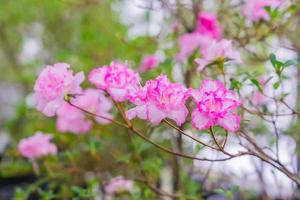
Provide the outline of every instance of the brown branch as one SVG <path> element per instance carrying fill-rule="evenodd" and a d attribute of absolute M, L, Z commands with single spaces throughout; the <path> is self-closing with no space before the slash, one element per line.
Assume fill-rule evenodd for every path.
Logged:
<path fill-rule="evenodd" d="M 190 135 L 186 133 L 178 127 L 174 125 L 170 122 L 168 120 L 164 119 L 163 122 L 172 128 L 176 130 L 182 134 L 202 145 L 210 148 L 216 150 L 218 150 L 218 148 L 211 146 L 201 141 L 196 138 L 195 138 Z"/>

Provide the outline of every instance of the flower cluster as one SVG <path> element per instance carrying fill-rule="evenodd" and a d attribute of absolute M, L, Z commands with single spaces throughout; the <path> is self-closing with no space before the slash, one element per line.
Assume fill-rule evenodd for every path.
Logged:
<path fill-rule="evenodd" d="M 89 76 L 89 81 L 94 84 L 98 88 L 107 91 L 111 96 L 115 100 L 120 102 L 127 100 L 131 98 L 136 89 L 139 85 L 140 79 L 139 75 L 125 65 L 121 63 L 116 62 L 112 62 L 109 66 L 105 66 L 92 70 Z"/>
<path fill-rule="evenodd" d="M 189 96 L 189 90 L 185 88 L 179 83 L 171 83 L 165 75 L 159 75 L 155 80 L 151 80 L 147 81 L 144 87 L 140 89 L 135 98 L 130 99 L 137 106 L 126 112 L 127 119 L 132 119 L 138 117 L 145 120 L 149 120 L 151 123 L 156 124 L 160 123 L 163 119 L 168 118 L 173 120 L 180 126 L 185 120 L 188 114 L 188 110 L 185 105 L 185 103 Z"/>
<path fill-rule="evenodd" d="M 216 40 L 220 38 L 221 34 L 221 27 L 218 21 L 217 22 L 217 18 L 214 14 L 205 12 L 201 12 L 198 16 L 197 26 L 194 32 L 184 34 L 179 37 L 179 43 L 180 51 L 178 55 L 177 54 L 177 59 L 182 62 L 184 62 L 193 52 L 199 48 L 206 47 L 214 40 Z"/>
<path fill-rule="evenodd" d="M 78 73 L 74 76 L 73 73 L 69 68 L 71 67 L 65 63 L 57 63 L 52 66 L 48 66 L 42 71 L 37 80 L 34 87 L 34 94 L 37 105 L 36 104 L 37 109 L 43 113 L 47 116 L 54 116 L 59 108 L 63 105 L 64 101 L 65 95 L 70 94 L 77 94 L 81 93 L 81 89 L 80 84 L 84 81 L 84 76 L 83 72 Z"/>
<path fill-rule="evenodd" d="M 136 117 L 149 121 L 154 124 L 160 123 L 163 119 L 168 118 L 174 120 L 177 124 L 179 126 L 186 121 L 187 116 L 189 112 L 185 104 L 187 99 L 192 96 L 196 102 L 196 107 L 192 113 L 192 124 L 196 129 L 201 130 L 209 128 L 216 125 L 220 125 L 225 129 L 233 132 L 239 130 L 240 118 L 234 111 L 241 103 L 232 91 L 225 88 L 223 84 L 219 81 L 204 80 L 199 90 L 184 88 L 181 84 L 169 82 L 166 76 L 160 75 L 154 80 L 147 81 L 145 86 L 137 93 L 136 97 L 131 100 L 137 106 L 125 112 L 127 117 L 130 120 Z"/>
<path fill-rule="evenodd" d="M 206 36 L 204 36 L 196 32 L 197 33 L 190 33 L 182 34 L 179 38 L 179 43 L 180 51 L 176 56 L 176 57 L 179 61 L 183 62 L 196 50 L 201 47 L 204 47 L 209 45 L 209 44 L 212 40 L 210 37 Z"/>
<path fill-rule="evenodd" d="M 222 62 L 222 63 L 227 60 L 233 60 L 238 63 L 242 62 L 240 56 L 239 52 L 234 50 L 232 45 L 232 41 L 223 39 L 219 41 L 214 41 L 208 46 L 209 47 L 203 48 L 201 52 L 203 57 L 195 60 L 198 65 L 198 70 L 201 71 L 205 68 L 205 66 L 216 61 Z"/>
<path fill-rule="evenodd" d="M 269 15 L 266 10 L 265 8 L 269 6 L 270 7 L 273 9 L 274 9 L 282 5 L 283 1 L 281 0 L 247 0 L 241 11 L 242 15 L 243 15 L 249 20 L 253 22 L 256 22 L 260 20 L 269 20 Z"/>
<path fill-rule="evenodd" d="M 223 63 L 228 60 L 233 60 L 238 63 L 242 62 L 241 61 L 240 54 L 233 49 L 232 40 L 221 39 L 221 27 L 217 19 L 216 15 L 206 12 L 202 12 L 198 14 L 197 25 L 195 31 L 191 33 L 185 33 L 179 37 L 179 42 L 180 52 L 175 56 L 179 61 L 183 62 L 190 56 L 199 48 L 201 53 L 201 58 L 198 58 L 195 60 L 198 65 L 198 71 L 203 71 L 204 67 L 211 63 L 218 61 Z"/>
<path fill-rule="evenodd" d="M 32 160 L 48 155 L 55 155 L 57 152 L 57 146 L 49 141 L 52 139 L 52 136 L 48 134 L 44 134 L 41 132 L 37 132 L 36 134 L 30 137 L 22 139 L 19 143 L 18 145 L 18 149 L 22 156 L 23 156 L 31 160 Z"/>
<path fill-rule="evenodd" d="M 240 117 L 233 112 L 241 103 L 238 99 L 233 92 L 225 88 L 223 84 L 219 81 L 204 80 L 199 90 L 195 90 L 192 92 L 192 96 L 195 100 L 197 105 L 192 114 L 192 124 L 196 129 L 201 130 L 209 128 L 216 125 L 219 125 L 225 129 L 233 132 L 238 130 L 240 125 Z"/>
<path fill-rule="evenodd" d="M 166 118 L 172 119 L 179 126 L 185 122 L 189 112 L 186 106 L 186 100 L 191 96 L 195 99 L 197 106 L 192 115 L 192 123 L 194 127 L 200 130 L 208 128 L 215 125 L 219 125 L 230 131 L 235 131 L 239 129 L 240 118 L 233 111 L 241 104 L 232 92 L 225 88 L 220 81 L 211 81 L 205 80 L 199 90 L 185 88 L 181 83 L 171 83 L 165 75 L 160 75 L 156 79 L 146 81 L 144 88 L 139 84 L 140 79 L 139 75 L 125 65 L 119 63 L 113 62 L 110 66 L 106 66 L 92 70 L 89 77 L 90 81 L 100 89 L 107 91 L 115 101 L 121 101 L 128 100 L 136 106 L 126 112 L 126 117 L 130 120 L 136 117 L 142 119 L 147 120 L 156 125 Z M 112 107 L 111 101 L 105 96 L 103 91 L 94 89 L 87 89 L 82 92 L 79 86 L 83 78 L 74 77 L 66 64 L 57 64 L 46 68 L 39 77 L 36 84 L 35 89 L 41 100 L 49 96 L 54 97 L 60 104 L 55 107 L 57 116 L 57 129 L 61 132 L 70 132 L 78 134 L 88 132 L 92 126 L 92 122 L 85 115 L 84 111 L 95 114 L 95 120 L 103 125 L 110 122 L 106 119 L 112 119 L 113 117 L 110 111 Z M 207 62 L 216 59 L 223 59 L 226 57 L 233 57 L 238 58 L 238 54 L 232 50 L 230 41 L 222 40 L 212 45 L 204 53 Z M 74 91 L 82 93 L 76 96 L 70 102 L 64 102 L 64 95 Z M 47 88 L 45 84 L 50 85 Z M 47 95 L 46 93 L 45 86 L 47 89 Z"/>
<path fill-rule="evenodd" d="M 80 85 L 84 80 L 84 76 L 83 71 L 74 75 L 67 63 L 57 63 L 52 66 L 47 66 L 43 69 L 36 82 L 34 88 L 34 94 L 37 105 L 37 109 L 47 116 L 52 116 L 57 115 L 57 130 L 61 132 L 70 132 L 78 134 L 88 132 L 92 126 L 92 121 L 87 119 L 84 112 L 66 102 L 70 95 L 77 98 L 72 99 L 72 103 L 89 112 L 92 112 L 97 115 L 112 119 L 112 114 L 109 112 L 112 107 L 111 101 L 105 96 L 103 92 L 93 89 L 87 89 L 82 92 Z M 101 124 L 107 124 L 109 121 L 100 117 L 95 117 L 95 120 Z"/>
<path fill-rule="evenodd" d="M 105 187 L 105 192 L 111 195 L 112 194 L 126 192 L 130 192 L 134 189 L 133 188 L 134 185 L 132 180 L 127 180 L 123 178 L 125 177 L 120 176 L 113 178 Z"/>
<path fill-rule="evenodd" d="M 112 119 L 113 117 L 110 111 L 112 107 L 112 102 L 104 95 L 102 91 L 99 91 L 95 89 L 87 89 L 82 92 L 82 94 L 77 96 L 72 100 L 72 104 L 83 109 L 88 112 L 95 114 L 95 119 L 98 123 L 102 124 L 106 124 L 111 122 L 103 118 L 99 117 L 100 116 L 107 118 Z M 86 116 L 84 112 L 65 102 L 62 108 L 59 109 L 57 113 L 57 127 L 58 131 L 63 132 L 69 132 L 77 134 L 84 133 L 88 132 L 91 128 L 92 124 L 91 120 L 86 119 Z"/>

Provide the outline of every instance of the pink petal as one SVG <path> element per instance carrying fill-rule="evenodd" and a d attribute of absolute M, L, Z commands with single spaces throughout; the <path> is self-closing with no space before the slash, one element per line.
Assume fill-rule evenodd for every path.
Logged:
<path fill-rule="evenodd" d="M 198 65 L 198 66 L 197 70 L 200 71 L 202 71 L 206 66 L 207 65 L 210 63 L 208 61 L 204 59 L 198 58 L 199 59 L 195 59 L 195 61 Z"/>
<path fill-rule="evenodd" d="M 200 113 L 196 108 L 192 113 L 192 124 L 195 128 L 199 130 L 203 130 L 208 128 L 214 125 L 213 119 L 212 121 L 205 113 Z"/>
<path fill-rule="evenodd" d="M 140 105 L 142 106 L 137 106 L 129 110 L 125 113 L 127 118 L 130 120 L 131 120 L 136 117 L 138 117 L 138 118 L 146 120 L 147 118 L 147 114 L 146 105 Z"/>
<path fill-rule="evenodd" d="M 175 121 L 178 126 L 182 125 L 182 123 L 184 123 L 188 114 L 188 110 L 184 104 L 183 107 L 180 109 L 171 111 L 169 115 L 167 116 L 171 119 Z"/>
<path fill-rule="evenodd" d="M 62 107 L 63 102 L 58 100 L 54 100 L 56 101 L 52 101 L 50 102 L 43 108 L 42 113 L 46 115 L 47 117 L 51 117 L 55 115 L 57 110 L 61 105 Z"/>
<path fill-rule="evenodd" d="M 83 72 L 78 72 L 75 76 L 74 81 L 75 79 L 75 82 L 79 85 L 84 81 L 85 77 Z"/>
<path fill-rule="evenodd" d="M 217 80 L 213 81 L 214 80 L 204 80 L 202 83 L 202 84 L 200 88 L 200 92 L 202 96 L 205 92 L 209 91 L 208 92 L 216 91 L 217 89 L 224 88 L 224 87 L 221 81 Z"/>
<path fill-rule="evenodd" d="M 191 91 L 191 95 L 197 102 L 201 100 L 202 97 L 200 92 L 199 91 L 199 90 L 192 89 Z"/>
<path fill-rule="evenodd" d="M 148 120 L 155 125 L 159 124 L 163 119 L 167 117 L 166 113 L 162 110 L 158 108 L 154 105 L 148 105 Z"/>
<path fill-rule="evenodd" d="M 97 68 L 92 70 L 89 75 L 88 78 L 91 83 L 102 89 L 105 89 L 106 84 L 104 80 L 104 77 L 106 72 L 106 68 L 104 67 L 100 68 Z"/>
<path fill-rule="evenodd" d="M 52 66 L 58 69 L 59 70 L 65 70 L 66 68 L 70 68 L 70 65 L 67 63 L 56 63 Z"/>
<path fill-rule="evenodd" d="M 127 93 L 126 89 L 112 88 L 108 88 L 108 91 L 112 98 L 115 100 L 120 102 L 126 100 L 125 97 Z"/>
<path fill-rule="evenodd" d="M 219 119 L 218 119 L 217 123 L 225 129 L 229 131 L 234 132 L 238 130 L 240 126 L 240 117 L 237 115 L 233 113 L 227 113 L 223 118 Z"/>

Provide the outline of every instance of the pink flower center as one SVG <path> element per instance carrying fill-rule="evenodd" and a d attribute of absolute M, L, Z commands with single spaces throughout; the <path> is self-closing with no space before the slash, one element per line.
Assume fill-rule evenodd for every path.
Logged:
<path fill-rule="evenodd" d="M 205 29 L 212 31 L 214 28 L 214 26 L 212 22 L 210 22 L 212 21 L 206 18 L 201 18 L 201 21 L 200 22 L 203 27 L 205 27 Z"/>
<path fill-rule="evenodd" d="M 205 92 L 204 95 L 204 96 L 201 101 L 198 102 L 197 106 L 200 112 L 204 112 L 204 113 L 208 114 L 209 117 L 217 119 L 220 118 L 222 118 L 226 113 L 223 108 L 223 101 L 222 97 L 218 97 L 217 93 L 213 91 L 209 92 Z"/>
<path fill-rule="evenodd" d="M 105 82 L 111 86 L 112 87 L 121 87 L 125 86 L 126 82 L 126 78 L 127 78 L 126 74 L 123 72 L 112 71 L 112 72 L 107 74 L 105 78 Z"/>

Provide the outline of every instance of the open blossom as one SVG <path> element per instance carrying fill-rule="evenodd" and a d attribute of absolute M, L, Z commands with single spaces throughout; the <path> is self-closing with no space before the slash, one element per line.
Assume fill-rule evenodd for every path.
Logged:
<path fill-rule="evenodd" d="M 179 37 L 179 43 L 180 51 L 176 56 L 177 59 L 182 62 L 186 61 L 187 58 L 194 52 L 199 48 L 208 46 L 213 40 L 210 36 L 205 35 L 201 35 L 200 33 L 195 32 L 193 33 L 187 33 L 180 36 Z"/>
<path fill-rule="evenodd" d="M 110 112 L 112 108 L 112 102 L 102 93 L 104 92 L 94 89 L 85 89 L 83 93 L 77 96 L 72 100 L 72 104 L 81 108 L 96 115 L 94 117 L 97 122 L 101 124 L 106 124 L 111 122 L 98 116 L 102 116 L 110 119 L 114 118 Z M 61 108 L 57 112 L 57 130 L 61 132 L 69 132 L 77 134 L 87 133 L 92 127 L 92 121 L 87 119 L 86 114 L 81 110 L 65 102 Z"/>
<path fill-rule="evenodd" d="M 112 62 L 109 66 L 105 66 L 92 70 L 90 74 L 89 75 L 89 81 L 94 84 L 100 89 L 105 90 L 109 93 L 114 100 L 119 101 L 124 101 L 131 97 L 134 92 L 135 92 L 137 87 L 139 86 L 140 78 L 139 74 L 130 69 L 125 65 L 121 63 L 116 62 Z"/>
<path fill-rule="evenodd" d="M 240 125 L 240 118 L 234 111 L 241 103 L 234 93 L 230 90 L 226 89 L 220 81 L 204 80 L 199 90 L 193 90 L 192 95 L 195 100 L 197 105 L 192 114 L 192 124 L 196 129 L 201 130 L 209 128 L 216 125 L 219 125 L 225 129 L 233 132 L 238 130 Z"/>
<path fill-rule="evenodd" d="M 57 148 L 55 144 L 51 143 L 52 136 L 49 134 L 44 134 L 41 132 L 37 132 L 36 134 L 32 136 L 27 138 L 23 138 L 19 143 L 18 145 L 18 149 L 22 156 L 23 156 L 31 160 L 44 156 L 49 155 L 55 155 L 57 152 Z"/>
<path fill-rule="evenodd" d="M 220 39 L 221 35 L 221 27 L 219 23 L 215 14 L 206 12 L 200 12 L 198 15 L 197 26 L 194 32 L 190 33 L 186 33 L 179 36 L 179 43 L 180 51 L 176 56 L 177 59 L 182 62 L 185 62 L 189 56 L 191 56 L 197 49 L 201 48 L 205 48 L 210 45 L 213 41 L 213 40 L 217 40 Z"/>
<path fill-rule="evenodd" d="M 160 75 L 154 80 L 148 80 L 143 88 L 141 88 L 139 92 L 138 90 L 136 98 L 132 98 L 131 101 L 137 106 L 126 112 L 127 119 L 132 119 L 136 117 L 149 121 L 154 124 L 159 124 L 163 119 L 168 118 L 173 120 L 180 126 L 185 120 L 188 114 L 188 110 L 185 105 L 186 100 L 188 99 L 190 90 L 183 87 L 182 84 L 169 82 L 169 81 L 165 75 Z"/>
<path fill-rule="evenodd" d="M 85 133 L 89 131 L 90 130 L 92 126 L 92 122 L 86 118 L 85 114 L 80 110 L 72 106 L 68 103 L 65 102 L 61 108 L 57 111 L 57 117 L 56 126 L 58 131 L 61 132 L 69 132 L 77 134 Z"/>
<path fill-rule="evenodd" d="M 122 177 L 123 176 L 119 176 L 114 178 L 105 186 L 105 192 L 109 194 L 119 193 L 126 192 L 130 192 L 134 189 L 133 188 L 134 185 L 132 180 L 127 180 Z"/>
<path fill-rule="evenodd" d="M 148 55 L 143 58 L 141 66 L 139 67 L 139 71 L 142 72 L 146 72 L 151 70 L 155 68 L 155 66 L 156 68 L 159 62 L 158 58 L 154 55 Z"/>
<path fill-rule="evenodd" d="M 217 61 L 221 61 L 223 62 L 227 60 L 233 60 L 238 63 L 242 62 L 241 61 L 241 58 L 239 52 L 233 49 L 232 41 L 223 39 L 224 40 L 217 41 L 213 41 L 207 48 L 203 48 L 201 52 L 202 54 L 202 58 L 199 58 L 195 60 L 198 65 L 198 70 L 201 71 L 205 68 L 205 66 L 213 62 Z"/>
<path fill-rule="evenodd" d="M 34 94 L 37 105 L 36 104 L 37 109 L 43 113 L 47 116 L 54 116 L 58 108 L 61 107 L 64 101 L 64 96 L 67 94 L 77 94 L 81 92 L 80 84 L 84 81 L 84 76 L 83 72 L 78 73 L 74 76 L 73 73 L 69 68 L 71 67 L 65 63 L 57 63 L 52 66 L 47 66 L 40 74 L 35 84 L 34 89 Z"/>
<path fill-rule="evenodd" d="M 104 95 L 104 93 L 105 92 L 94 89 L 86 89 L 82 94 L 74 99 L 73 103 L 81 108 L 82 108 L 87 111 L 96 115 L 105 117 L 110 119 L 114 118 L 111 112 L 113 105 L 110 99 Z M 111 122 L 107 120 L 100 117 L 94 116 L 95 119 L 98 123 L 103 124 L 107 124 Z"/>
<path fill-rule="evenodd" d="M 217 19 L 217 17 L 215 14 L 206 12 L 200 12 L 198 15 L 198 17 L 196 31 L 202 35 L 207 35 L 214 39 L 219 39 L 221 36 L 221 27 Z"/>
<path fill-rule="evenodd" d="M 269 6 L 273 9 L 275 9 L 277 7 L 281 6 L 282 2 L 282 0 L 247 0 L 241 11 L 242 15 L 246 16 L 250 21 L 256 22 L 260 20 L 269 20 L 269 15 L 265 9 L 265 7 Z"/>

